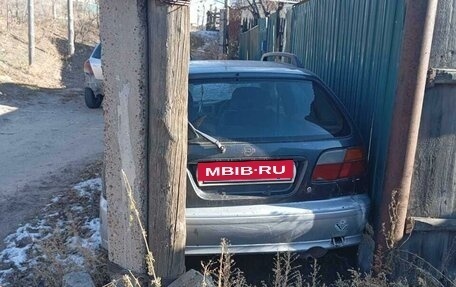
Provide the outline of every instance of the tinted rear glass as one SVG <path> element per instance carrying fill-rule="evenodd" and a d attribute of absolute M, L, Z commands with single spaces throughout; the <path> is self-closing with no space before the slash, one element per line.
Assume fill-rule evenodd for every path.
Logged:
<path fill-rule="evenodd" d="M 332 138 L 346 135 L 350 133 L 346 120 L 325 90 L 315 82 L 306 80 L 262 79 L 244 79 L 240 80 L 193 81 L 189 85 L 189 119 L 195 127 L 204 132 L 220 139 L 243 140 L 262 140 L 266 141 L 287 140 L 301 140 L 319 138 Z"/>
<path fill-rule="evenodd" d="M 101 44 L 99 44 L 95 49 L 93 52 L 92 57 L 98 59 L 102 58 L 101 57 Z"/>

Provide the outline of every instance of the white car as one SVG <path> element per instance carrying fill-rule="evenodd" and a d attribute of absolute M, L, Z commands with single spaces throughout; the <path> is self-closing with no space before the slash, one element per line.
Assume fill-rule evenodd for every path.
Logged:
<path fill-rule="evenodd" d="M 85 97 L 85 101 L 86 105 L 90 108 L 100 108 L 103 98 L 103 77 L 101 63 L 101 44 L 98 44 L 94 49 L 89 59 L 84 62 L 85 84 L 85 92 L 84 90 Z"/>

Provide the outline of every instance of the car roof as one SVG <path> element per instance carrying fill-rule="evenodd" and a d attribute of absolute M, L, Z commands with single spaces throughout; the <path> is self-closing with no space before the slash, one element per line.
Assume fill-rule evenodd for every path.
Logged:
<path fill-rule="evenodd" d="M 205 74 L 220 74 L 243 73 L 253 74 L 257 73 L 262 74 L 286 75 L 307 76 L 315 77 L 315 74 L 307 70 L 289 64 L 267 61 L 230 60 L 194 60 L 190 61 L 189 70 L 190 76 Z"/>

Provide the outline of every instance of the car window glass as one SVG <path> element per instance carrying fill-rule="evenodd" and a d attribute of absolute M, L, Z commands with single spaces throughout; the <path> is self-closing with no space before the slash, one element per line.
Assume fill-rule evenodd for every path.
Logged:
<path fill-rule="evenodd" d="M 97 46 L 93 52 L 92 57 L 98 59 L 102 58 L 101 57 L 101 44 L 97 45 Z"/>
<path fill-rule="evenodd" d="M 338 109 L 331 97 L 323 88 L 316 83 L 308 80 L 265 79 L 244 79 L 240 80 L 202 80 L 189 82 L 189 119 L 195 127 L 206 133 L 223 139 L 263 141 L 276 140 L 301 140 L 305 138 L 331 138 L 345 135 L 349 132 L 347 123 L 342 113 Z"/>

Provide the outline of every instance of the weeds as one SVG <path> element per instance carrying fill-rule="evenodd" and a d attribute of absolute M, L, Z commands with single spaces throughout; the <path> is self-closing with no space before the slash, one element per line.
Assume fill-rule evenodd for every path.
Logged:
<path fill-rule="evenodd" d="M 270 284 L 262 282 L 261 287 L 323 287 L 327 286 L 342 287 L 362 287 L 366 286 L 379 287 L 433 286 L 456 286 L 442 273 L 418 256 L 408 253 L 406 255 L 415 259 L 411 261 L 401 257 L 407 252 L 398 249 L 393 239 L 393 230 L 386 232 L 383 224 L 383 232 L 385 233 L 386 249 L 378 248 L 374 258 L 374 268 L 379 271 L 374 274 L 370 273 L 363 273 L 355 269 L 348 269 L 349 278 L 344 279 L 339 275 L 338 279 L 333 282 L 325 282 L 318 260 L 314 259 L 310 262 L 310 271 L 304 277 L 301 273 L 300 259 L 298 255 L 290 253 L 277 253 L 275 257 L 272 272 L 272 280 Z M 201 263 L 203 279 L 200 286 L 209 287 L 208 280 L 214 282 L 216 287 L 254 287 L 248 283 L 243 271 L 235 267 L 235 260 L 229 250 L 229 243 L 228 239 L 221 239 L 221 254 L 216 261 L 210 260 L 206 263 Z M 161 286 L 161 279 L 155 274 L 154 264 L 155 260 L 147 242 L 147 235 L 142 223 L 138 209 L 132 195 L 132 190 L 126 175 L 122 170 L 123 180 L 126 188 L 130 204 L 130 208 L 141 230 L 146 249 L 146 258 L 147 272 L 151 279 L 150 284 L 155 287 Z M 122 286 L 140 287 L 141 285 L 138 279 L 131 272 L 120 279 Z M 393 199 L 389 209 L 390 219 L 393 226 L 397 217 L 395 196 L 397 192 L 393 192 Z M 409 271 L 408 276 L 403 275 L 397 280 L 392 280 L 394 271 L 399 268 L 403 269 L 406 265 Z M 118 286 L 115 280 L 105 286 Z M 408 277 L 413 277 L 409 284 Z"/>
<path fill-rule="evenodd" d="M 378 246 L 374 258 L 374 263 L 373 270 L 375 270 L 375 275 L 369 274 L 362 276 L 356 270 L 351 270 L 353 284 L 359 284 L 350 286 L 367 286 L 364 284 L 377 284 L 372 286 L 450 286 L 456 287 L 456 283 L 446 276 L 423 258 L 406 250 L 401 249 L 404 245 L 408 238 L 402 241 L 399 246 L 394 237 L 397 218 L 397 190 L 393 190 L 391 202 L 388 209 L 391 229 L 387 230 L 384 223 L 382 226 L 382 230 L 385 240 L 385 244 Z M 399 278 L 397 282 L 389 283 L 391 278 Z"/>
<path fill-rule="evenodd" d="M 151 251 L 148 244 L 147 238 L 147 234 L 146 230 L 143 225 L 141 219 L 137 206 L 132 194 L 133 194 L 131 186 L 127 177 L 123 169 L 122 171 L 121 169 L 123 181 L 127 192 L 129 203 L 130 211 L 134 214 L 136 221 L 139 226 L 142 235 L 146 250 L 146 255 L 145 259 L 147 271 L 147 273 L 151 279 L 150 285 L 154 287 L 161 287 L 161 278 L 157 277 L 155 270 L 154 265 L 155 260 Z M 140 286 L 139 279 L 134 276 L 130 270 L 129 274 L 125 274 L 122 278 L 122 283 L 126 286 Z M 117 286 L 116 281 L 112 281 L 112 282 L 104 286 Z M 135 285 L 132 285 L 134 281 Z"/>
<path fill-rule="evenodd" d="M 218 281 L 218 287 L 229 287 L 230 285 L 231 271 L 234 265 L 234 261 L 232 260 L 231 255 L 228 251 L 228 242 L 226 239 L 222 239 L 221 244 L 221 252 L 219 260 Z"/>
<path fill-rule="evenodd" d="M 302 286 L 302 277 L 299 271 L 299 265 L 295 264 L 298 259 L 297 255 L 289 252 L 281 253 L 277 253 L 274 260 L 274 265 L 273 270 L 274 276 L 272 285 L 273 287 L 298 286 Z"/>
<path fill-rule="evenodd" d="M 277 253 L 273 260 L 273 265 L 270 271 L 270 282 L 261 282 L 259 286 L 264 287 L 318 287 L 322 286 L 347 287 L 362 287 L 366 286 L 379 287 L 432 286 L 439 287 L 456 286 L 444 273 L 431 265 L 422 258 L 414 254 L 400 249 L 396 246 L 386 245 L 390 247 L 385 250 L 378 249 L 374 262 L 379 271 L 374 274 L 370 273 L 363 273 L 355 269 L 349 269 L 347 278 L 340 277 L 333 282 L 329 281 L 326 271 L 316 259 L 304 260 L 292 253 Z M 85 237 L 81 228 L 82 222 L 75 221 L 71 212 L 60 216 L 66 219 L 71 228 L 64 234 L 54 234 L 47 239 L 43 239 L 42 246 L 43 253 L 39 260 L 47 266 L 47 268 L 33 270 L 37 280 L 33 285 L 59 286 L 64 274 L 74 270 L 65 261 L 79 259 L 71 255 L 81 254 L 84 259 L 86 268 L 90 270 L 98 270 L 106 268 L 106 262 L 99 255 L 81 247 L 77 252 L 69 247 L 68 238 L 78 238 Z M 249 284 L 244 272 L 236 266 L 236 260 L 230 250 L 229 240 L 221 239 L 221 254 L 215 260 L 211 260 L 206 264 L 201 263 L 202 281 L 200 287 L 255 287 Z M 161 281 L 155 272 L 153 254 L 147 243 L 147 236 L 132 194 L 132 189 L 124 172 L 122 172 L 132 216 L 131 220 L 135 220 L 141 229 L 146 251 L 146 264 L 151 286 L 158 287 L 162 285 Z M 146 286 L 131 272 L 126 273 L 122 277 L 107 284 L 108 287 L 121 286 L 135 287 Z M 95 282 L 106 282 L 104 277 L 100 276 Z M 334 265 L 338 262 L 331 262 L 327 265 Z M 92 276 L 96 275 L 101 272 L 93 272 Z M 335 273 L 333 267 L 329 272 Z"/>

